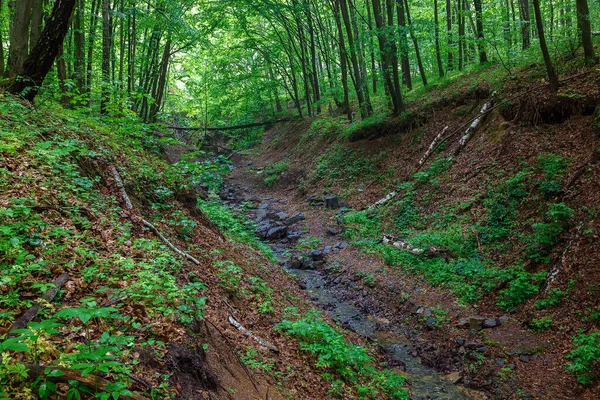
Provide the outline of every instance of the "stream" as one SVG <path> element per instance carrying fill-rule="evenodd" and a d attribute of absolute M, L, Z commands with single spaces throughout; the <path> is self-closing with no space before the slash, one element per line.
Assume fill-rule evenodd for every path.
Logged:
<path fill-rule="evenodd" d="M 328 285 L 321 270 L 291 268 L 289 261 L 282 255 L 295 250 L 291 237 L 303 235 L 303 231 L 295 231 L 291 225 L 283 237 L 264 239 L 273 249 L 285 269 L 302 283 L 302 288 L 309 296 L 315 307 L 328 313 L 330 317 L 343 326 L 378 345 L 381 350 L 394 364 L 403 366 L 410 383 L 411 400 L 466 400 L 475 398 L 466 394 L 468 389 L 453 383 L 448 379 L 443 379 L 442 374 L 422 364 L 413 347 L 411 341 L 407 339 L 402 329 L 398 333 L 378 330 L 377 324 L 372 317 L 357 307 L 343 300 L 342 295 Z M 248 218 L 261 225 L 270 226 L 270 230 L 282 228 L 283 225 L 277 215 L 284 211 L 287 203 L 274 198 L 269 197 L 261 200 L 269 202 L 260 205 L 257 209 L 251 210 Z M 241 202 L 249 200 L 252 187 L 249 187 L 245 185 L 226 185 L 221 193 L 221 199 L 226 206 L 238 207 Z M 411 326 L 405 326 L 404 329 L 411 330 Z"/>

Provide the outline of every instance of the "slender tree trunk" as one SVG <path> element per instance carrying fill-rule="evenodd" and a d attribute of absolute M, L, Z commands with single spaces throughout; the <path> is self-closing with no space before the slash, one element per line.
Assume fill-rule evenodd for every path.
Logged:
<path fill-rule="evenodd" d="M 452 30 L 453 20 L 451 0 L 446 0 L 446 8 L 447 30 L 447 36 L 448 52 L 447 57 L 448 59 L 447 70 L 450 71 L 454 69 L 453 58 L 453 34 Z"/>
<path fill-rule="evenodd" d="M 592 35 L 590 19 L 590 13 L 587 0 L 576 0 L 577 18 L 578 28 L 580 32 L 584 50 L 584 55 L 586 63 L 591 64 L 596 62 L 594 48 L 592 40 Z"/>
<path fill-rule="evenodd" d="M 68 30 L 72 13 L 75 6 L 76 0 L 56 0 L 52 12 L 38 41 L 30 53 L 23 65 L 22 78 L 15 81 L 9 89 L 10 93 L 22 95 L 27 100 L 32 101 L 35 97 L 48 72 L 50 71 Z"/>
<path fill-rule="evenodd" d="M 77 0 L 76 10 L 73 23 L 74 49 L 74 75 L 79 93 L 83 93 L 85 89 L 85 44 L 84 21 L 85 4 L 84 0 Z"/>
<path fill-rule="evenodd" d="M 120 90 L 123 90 L 125 86 L 124 83 L 124 74 L 125 52 L 125 34 L 124 30 L 125 26 L 125 19 L 123 18 L 125 10 L 124 7 L 124 0 L 120 0 L 120 8 L 119 31 L 119 46 L 120 50 L 119 57 L 119 69 L 118 76 L 119 86 Z"/>
<path fill-rule="evenodd" d="M 343 90 L 343 112 L 346 114 L 349 121 L 353 121 L 352 112 L 349 102 L 348 74 L 347 59 L 347 48 L 346 50 L 344 35 L 341 18 L 341 9 L 340 0 L 334 0 L 334 18 L 336 23 L 338 34 L 338 42 L 340 54 L 340 59 L 341 79 Z"/>
<path fill-rule="evenodd" d="M 311 7 L 309 3 L 306 3 L 305 7 L 308 25 L 309 34 L 310 40 L 310 46 L 311 64 L 312 72 L 311 76 L 312 78 L 313 96 L 317 109 L 317 114 L 321 113 L 320 95 L 319 78 L 317 67 L 317 63 L 316 44 L 314 26 Z"/>
<path fill-rule="evenodd" d="M 276 112 L 281 114 L 282 110 L 282 105 L 279 96 L 278 91 L 276 85 L 273 89 L 273 93 L 276 105 Z M 269 75 L 269 78 L 272 84 L 276 82 L 272 66 L 269 62 L 269 67 L 268 71 Z"/>
<path fill-rule="evenodd" d="M 439 35 L 439 29 L 438 6 L 438 0 L 434 0 L 434 26 L 435 44 L 435 48 L 437 64 L 439 77 L 444 77 L 444 71 L 442 63 L 441 54 Z"/>
<path fill-rule="evenodd" d="M 31 0 L 31 21 L 29 43 L 29 49 L 33 49 L 39 38 L 41 34 L 43 26 L 43 19 L 44 13 L 42 0 Z"/>
<path fill-rule="evenodd" d="M 67 76 L 67 71 L 66 64 L 64 58 L 64 47 L 61 42 L 57 56 L 56 61 L 57 78 L 58 78 L 60 93 L 61 91 L 61 98 L 60 103 L 66 106 L 70 103 L 70 97 L 68 93 L 66 82 Z"/>
<path fill-rule="evenodd" d="M 404 4 L 403 0 L 396 2 L 396 10 L 398 23 L 400 31 L 399 34 L 399 40 L 403 81 L 409 90 L 413 89 L 412 88 L 412 80 L 410 68 L 410 63 L 408 55 L 408 46 L 406 32 L 406 21 L 404 9 Z"/>
<path fill-rule="evenodd" d="M 559 86 L 558 78 L 551 60 L 550 56 L 546 42 L 544 32 L 543 22 L 541 13 L 540 4 L 539 0 L 532 0 L 533 4 L 539 40 L 550 84 L 551 91 L 556 92 Z"/>
<path fill-rule="evenodd" d="M 487 56 L 485 48 L 484 28 L 483 23 L 483 19 L 482 0 L 474 0 L 475 11 L 476 15 L 477 40 L 479 51 L 479 62 L 483 63 L 487 62 Z"/>
<path fill-rule="evenodd" d="M 458 67 L 459 71 L 462 71 L 464 66 L 464 59 L 465 25 L 465 21 L 463 13 L 463 0 L 458 0 L 457 3 L 458 27 Z"/>
<path fill-rule="evenodd" d="M 31 9 L 32 0 L 18 0 L 14 7 L 14 14 L 11 27 L 10 34 L 9 63 L 9 78 L 13 78 L 21 74 L 24 62 L 28 54 L 29 32 Z"/>
<path fill-rule="evenodd" d="M 4 48 L 3 44 L 4 42 L 3 31 L 1 28 L 0 30 L 0 77 L 4 77 L 6 68 L 5 61 Z M 0 26 L 4 27 L 4 16 L 1 12 L 0 15 Z M 4 4 L 3 0 L 0 0 L 0 10 L 4 10 Z"/>
<path fill-rule="evenodd" d="M 102 0 L 102 82 L 102 90 L 100 108 L 101 114 L 107 114 L 107 107 L 110 97 L 110 68 L 111 46 L 111 33 L 110 8 L 109 0 Z"/>
<path fill-rule="evenodd" d="M 528 49 L 531 45 L 530 32 L 530 19 L 529 4 L 529 0 L 519 0 L 519 8 L 521 19 L 522 48 L 524 50 Z"/>
<path fill-rule="evenodd" d="M 169 38 L 166 42 L 161 61 L 160 65 L 159 76 L 157 87 L 155 95 L 155 101 L 152 105 L 149 117 L 149 121 L 154 122 L 156 121 L 156 117 L 161 107 L 164 94 L 165 93 L 168 69 L 172 44 L 172 40 Z"/>
<path fill-rule="evenodd" d="M 92 84 L 93 60 L 94 44 L 96 36 L 96 30 L 98 18 L 98 13 L 100 6 L 100 0 L 92 0 L 91 11 L 90 24 L 90 28 L 88 36 L 87 46 L 87 64 L 86 73 L 85 92 L 90 93 Z"/>
<path fill-rule="evenodd" d="M 408 0 L 404 0 L 407 22 L 409 26 L 409 33 L 411 37 L 415 51 L 418 66 L 424 87 L 428 85 L 426 74 L 421 57 L 417 39 L 413 29 L 410 14 L 410 10 Z"/>
<path fill-rule="evenodd" d="M 349 14 L 347 0 L 340 0 L 341 12 L 345 27 L 348 40 L 348 44 L 351 50 L 351 57 L 350 57 L 354 74 L 354 82 L 361 112 L 361 116 L 363 119 L 369 117 L 372 113 L 372 107 L 369 101 L 367 101 L 364 91 L 364 86 L 361 77 L 361 73 L 357 55 L 357 47 L 355 46 Z"/>
<path fill-rule="evenodd" d="M 369 46 L 371 62 L 372 87 L 373 94 L 377 94 L 377 85 L 378 81 L 376 65 L 375 56 L 375 48 L 372 40 L 369 40 Z M 369 31 L 373 30 L 370 0 L 366 0 L 367 18 Z"/>

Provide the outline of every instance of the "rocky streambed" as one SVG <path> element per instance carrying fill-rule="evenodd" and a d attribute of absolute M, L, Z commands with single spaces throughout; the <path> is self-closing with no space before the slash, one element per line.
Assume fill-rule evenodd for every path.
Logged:
<path fill-rule="evenodd" d="M 304 213 L 294 211 L 295 207 L 286 200 L 255 194 L 252 186 L 237 184 L 225 184 L 220 193 L 221 201 L 232 208 L 245 208 L 249 223 L 255 226 L 257 236 L 269 244 L 280 261 L 280 265 L 296 278 L 299 284 L 308 294 L 316 307 L 322 309 L 341 325 L 357 333 L 377 345 L 391 367 L 398 367 L 406 372 L 410 382 L 412 399 L 436 399 L 440 400 L 486 398 L 483 394 L 466 388 L 460 384 L 462 377 L 458 372 L 443 374 L 436 371 L 423 353 L 429 351 L 439 358 L 442 352 L 431 346 L 416 345 L 415 329 L 408 325 L 391 324 L 370 309 L 369 302 L 357 302 L 349 298 L 346 288 L 352 284 L 352 278 L 335 273 L 342 259 L 339 255 L 352 250 L 351 245 L 340 236 L 344 229 L 341 217 L 347 205 L 335 196 L 313 197 L 306 199 L 307 205 L 324 211 L 330 217 L 323 221 L 323 229 L 316 229 L 307 223 Z M 423 313 L 426 325 L 434 319 L 426 317 L 431 310 L 417 308 L 414 312 Z M 453 365 L 453 359 L 444 364 Z"/>

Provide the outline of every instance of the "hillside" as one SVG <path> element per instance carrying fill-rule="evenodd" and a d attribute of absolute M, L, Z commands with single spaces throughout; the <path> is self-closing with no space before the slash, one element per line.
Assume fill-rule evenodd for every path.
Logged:
<path fill-rule="evenodd" d="M 378 322 L 377 330 L 407 337 L 424 363 L 444 373 L 455 372 L 457 382 L 482 391 L 494 398 L 597 398 L 600 392 L 594 377 L 597 372 L 598 287 L 598 229 L 600 129 L 598 113 L 600 78 L 596 69 L 574 71 L 566 77 L 557 96 L 536 83 L 541 70 L 534 68 L 523 71 L 518 82 L 482 81 L 470 88 L 457 82 L 430 93 L 429 101 L 412 105 L 410 117 L 349 125 L 339 118 L 324 118 L 281 125 L 266 131 L 261 146 L 234 161 L 240 167 L 233 171 L 232 183 L 243 188 L 257 186 L 264 197 L 281 198 L 286 213 L 304 212 L 308 233 L 318 249 L 330 248 L 343 239 L 353 245 L 332 256 L 334 260 L 319 268 L 330 291 L 335 292 Z M 494 108 L 464 148 L 455 156 L 461 136 L 494 91 Z M 326 196 L 335 195 L 351 207 L 341 214 L 325 210 Z M 419 162 L 440 132 L 445 141 L 438 141 L 431 156 L 420 167 Z M 381 242 L 385 234 L 392 235 L 399 248 Z M 303 254 L 303 244 L 312 242 L 303 237 L 292 254 Z M 372 206 L 393 191 L 398 194 L 379 207 Z M 485 79 L 485 74 L 476 73 L 469 80 Z M 381 347 L 390 339 L 376 338 Z"/>

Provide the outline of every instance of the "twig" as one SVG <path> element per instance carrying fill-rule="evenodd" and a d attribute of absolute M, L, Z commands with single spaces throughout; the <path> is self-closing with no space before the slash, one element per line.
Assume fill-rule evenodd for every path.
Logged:
<path fill-rule="evenodd" d="M 253 339 L 262 346 L 271 350 L 276 353 L 279 353 L 279 349 L 271 343 L 261 338 L 256 336 L 237 321 L 233 316 L 229 316 L 228 319 L 229 323 L 237 329 L 244 335 Z"/>
<path fill-rule="evenodd" d="M 96 375 L 90 374 L 82 376 L 81 373 L 60 367 L 30 364 L 24 364 L 27 369 L 27 372 L 29 379 L 34 379 L 42 375 L 46 380 L 54 382 L 67 383 L 68 381 L 75 380 L 88 387 L 96 390 L 107 391 L 107 385 L 111 384 L 111 382 Z M 137 400 L 150 400 L 143 396 L 135 394 L 128 396 L 120 395 L 119 398 Z M 64 375 L 57 376 L 44 374 L 44 372 L 47 367 L 52 371 L 56 370 L 61 371 Z"/>
<path fill-rule="evenodd" d="M 40 304 L 36 303 L 21 316 L 12 326 L 9 331 L 11 332 L 17 329 L 25 328 L 28 323 L 35 318 L 39 310 Z M 66 282 L 68 278 L 68 272 L 63 272 L 60 276 L 53 281 L 54 287 L 47 291 L 43 298 L 47 302 L 51 302 L 54 298 L 60 289 Z"/>
<path fill-rule="evenodd" d="M 173 244 L 163 235 L 160 232 L 153 224 L 143 219 L 142 218 L 143 225 L 150 229 L 157 236 L 170 248 L 176 253 L 181 256 L 187 259 L 197 265 L 201 265 L 199 261 L 190 255 L 183 251 L 179 249 Z M 111 166 L 111 170 L 113 174 L 116 184 L 120 191 L 121 196 L 125 204 L 128 209 L 133 210 L 133 205 L 130 199 L 125 190 L 123 183 L 117 170 L 115 166 Z"/>

